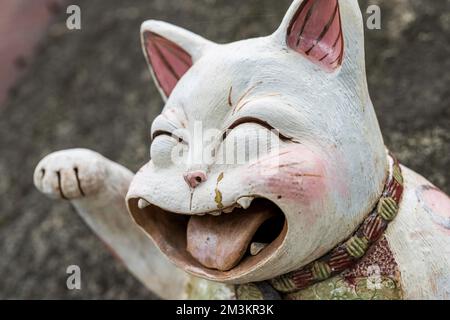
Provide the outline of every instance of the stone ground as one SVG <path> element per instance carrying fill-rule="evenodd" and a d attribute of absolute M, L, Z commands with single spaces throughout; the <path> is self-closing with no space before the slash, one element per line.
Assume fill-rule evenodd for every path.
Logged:
<path fill-rule="evenodd" d="M 42 42 L 32 64 L 18 85 L 10 92 L 9 101 L 0 108 L 0 298 L 17 299 L 148 299 L 155 298 L 115 260 L 75 213 L 67 202 L 47 200 L 35 190 L 32 184 L 32 171 L 40 158 L 52 151 L 72 147 L 91 148 L 135 170 L 148 159 L 149 125 L 162 106 L 162 102 L 150 80 L 140 48 L 138 33 L 140 23 L 147 18 L 155 18 L 168 21 L 190 29 L 218 42 L 224 42 L 270 33 L 280 21 L 291 0 L 250 0 L 245 1 L 229 0 L 144 0 L 126 1 L 120 0 L 98 1 L 78 0 L 82 10 L 82 31 L 68 31 L 65 27 L 65 10 L 61 11 Z M 450 194 L 450 110 L 449 105 L 450 71 L 450 0 L 365 0 L 359 2 L 364 9 L 369 4 L 380 4 L 382 11 L 382 31 L 367 31 L 367 69 L 372 98 L 388 145 L 404 164 L 421 173 Z M 82 270 L 82 291 L 66 290 L 66 266 L 78 264 Z"/>

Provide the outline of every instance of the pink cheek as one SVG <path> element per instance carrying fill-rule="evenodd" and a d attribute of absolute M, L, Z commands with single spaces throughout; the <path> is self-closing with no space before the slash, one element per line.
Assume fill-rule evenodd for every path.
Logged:
<path fill-rule="evenodd" d="M 269 155 L 248 166 L 244 174 L 245 182 L 250 183 L 258 193 L 269 194 L 278 199 L 291 200 L 303 205 L 308 206 L 319 200 L 323 199 L 326 192 L 325 173 L 325 165 L 323 160 L 304 146 L 296 146 L 283 149 L 279 151 L 279 156 Z"/>
<path fill-rule="evenodd" d="M 447 219 L 450 219 L 450 201 L 448 196 L 446 195 L 441 191 L 437 189 L 429 189 L 431 190 L 427 190 L 424 194 L 424 198 L 426 202 L 432 211 L 439 213 L 444 217 Z"/>
<path fill-rule="evenodd" d="M 421 192 L 419 195 L 419 199 L 423 202 L 426 211 L 430 214 L 432 219 L 440 228 L 442 230 L 450 236 L 450 200 L 448 196 L 438 189 L 433 187 L 427 186 L 421 187 Z"/>

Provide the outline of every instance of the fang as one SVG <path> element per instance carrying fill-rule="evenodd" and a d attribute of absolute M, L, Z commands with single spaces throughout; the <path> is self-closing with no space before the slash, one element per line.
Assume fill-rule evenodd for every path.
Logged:
<path fill-rule="evenodd" d="M 248 209 L 250 205 L 253 200 L 253 198 L 251 197 L 243 197 L 239 199 L 238 198 L 237 203 L 244 209 Z"/>
<path fill-rule="evenodd" d="M 143 199 L 139 199 L 138 204 L 138 208 L 142 210 L 143 209 L 149 206 L 150 204 L 149 202 Z"/>

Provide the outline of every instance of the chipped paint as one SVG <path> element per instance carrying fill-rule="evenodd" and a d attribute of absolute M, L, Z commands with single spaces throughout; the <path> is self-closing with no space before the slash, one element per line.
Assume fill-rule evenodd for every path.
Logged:
<path fill-rule="evenodd" d="M 224 207 L 222 203 L 222 194 L 218 188 L 216 188 L 215 191 L 215 197 L 214 199 L 217 205 L 218 209 L 222 209 Z"/>
<path fill-rule="evenodd" d="M 224 178 L 224 174 L 223 172 L 218 176 L 217 181 L 216 187 L 215 190 L 215 197 L 214 199 L 217 205 L 218 209 L 220 209 L 224 208 L 224 206 L 222 202 L 223 196 L 222 198 L 222 194 L 218 187 L 218 185 L 223 178 Z"/>

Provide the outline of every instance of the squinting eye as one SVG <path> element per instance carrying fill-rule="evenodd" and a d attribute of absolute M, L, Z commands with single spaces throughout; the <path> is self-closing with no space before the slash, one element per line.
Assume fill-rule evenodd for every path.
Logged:
<path fill-rule="evenodd" d="M 225 140 L 229 132 L 235 128 L 243 124 L 250 123 L 256 124 L 265 128 L 270 131 L 276 131 L 280 139 L 284 141 L 290 141 L 293 139 L 282 134 L 267 122 L 253 117 L 244 117 L 237 120 L 232 124 L 231 124 L 228 128 L 224 133 L 221 140 Z"/>
<path fill-rule="evenodd" d="M 180 143 L 187 144 L 185 140 L 178 136 L 169 132 L 161 130 L 158 130 L 154 132 L 152 136 L 152 141 L 154 141 L 157 137 L 162 136 L 167 136 L 172 138 L 176 140 Z"/>

